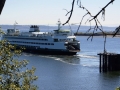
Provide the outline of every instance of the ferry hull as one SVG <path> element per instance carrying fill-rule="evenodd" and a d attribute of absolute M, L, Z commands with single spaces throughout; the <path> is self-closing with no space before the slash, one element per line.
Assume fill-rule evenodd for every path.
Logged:
<path fill-rule="evenodd" d="M 38 54 L 51 55 L 74 55 L 78 52 L 79 52 L 79 50 L 77 51 L 72 51 L 66 50 L 52 49 L 46 49 L 36 48 L 38 49 L 34 48 L 24 48 L 26 49 L 22 51 L 25 52 Z"/>

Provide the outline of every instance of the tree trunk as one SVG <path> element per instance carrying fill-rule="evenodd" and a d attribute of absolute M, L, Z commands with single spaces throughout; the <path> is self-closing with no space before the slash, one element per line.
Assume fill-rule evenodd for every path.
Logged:
<path fill-rule="evenodd" d="M 3 8 L 6 0 L 0 0 L 0 15 L 1 13 Z"/>

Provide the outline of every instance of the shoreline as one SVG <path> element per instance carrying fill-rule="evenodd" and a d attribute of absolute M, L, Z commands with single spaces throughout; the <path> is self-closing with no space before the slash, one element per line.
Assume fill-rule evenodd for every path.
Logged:
<path fill-rule="evenodd" d="M 75 36 L 91 36 L 93 35 L 91 34 L 87 33 L 89 34 L 83 33 L 79 33 L 81 34 L 77 33 L 79 34 L 74 33 Z M 95 34 L 93 36 L 105 36 L 102 34 Z M 115 34 L 107 34 L 105 35 L 109 36 L 113 37 L 113 36 Z M 120 37 L 120 34 L 118 34 L 114 36 L 115 37 Z"/>

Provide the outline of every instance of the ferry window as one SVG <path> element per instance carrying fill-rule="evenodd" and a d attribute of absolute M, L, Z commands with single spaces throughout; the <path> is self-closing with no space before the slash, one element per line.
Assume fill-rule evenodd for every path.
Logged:
<path fill-rule="evenodd" d="M 47 44 L 50 45 L 50 43 Z"/>
<path fill-rule="evenodd" d="M 54 43 L 51 43 L 51 45 L 54 45 Z"/>
<path fill-rule="evenodd" d="M 66 35 L 68 34 L 64 34 L 62 35 Z"/>
<path fill-rule="evenodd" d="M 73 39 L 70 39 L 70 41 L 73 41 Z"/>
<path fill-rule="evenodd" d="M 72 40 L 75 41 L 75 38 Z"/>
<path fill-rule="evenodd" d="M 54 42 L 58 42 L 58 39 L 54 39 Z"/>

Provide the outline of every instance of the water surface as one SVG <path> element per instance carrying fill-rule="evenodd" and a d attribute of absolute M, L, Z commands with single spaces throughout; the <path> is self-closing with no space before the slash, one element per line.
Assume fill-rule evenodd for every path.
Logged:
<path fill-rule="evenodd" d="M 104 51 L 104 39 L 101 37 L 94 37 L 92 43 L 89 39 L 89 41 L 87 41 L 87 37 L 81 36 L 76 38 L 81 41 L 81 51 L 76 55 L 72 56 L 50 55 L 41 55 L 37 54 L 23 53 L 23 55 L 18 59 L 25 59 L 29 60 L 29 63 L 27 68 L 31 68 L 32 66 L 36 67 L 36 70 L 35 75 L 37 75 L 39 77 L 37 81 L 33 83 L 35 83 L 39 88 L 39 90 L 113 90 L 118 86 L 120 86 L 120 72 L 116 72 L 100 73 L 99 70 L 99 57 L 97 54 Z M 120 53 L 120 38 L 118 37 L 115 38 L 109 37 L 108 36 L 106 46 L 106 50 L 109 52 Z"/>

